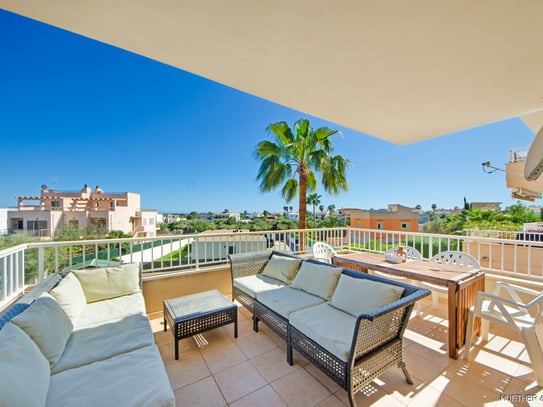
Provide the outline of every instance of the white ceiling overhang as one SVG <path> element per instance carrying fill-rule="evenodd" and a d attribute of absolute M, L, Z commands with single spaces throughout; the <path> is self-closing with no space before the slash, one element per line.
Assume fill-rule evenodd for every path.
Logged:
<path fill-rule="evenodd" d="M 383 0 L 345 0 L 336 2 L 321 0 L 278 0 L 274 1 L 234 0 L 227 1 L 147 0 L 0 0 L 2 8 L 142 55 L 263 98 L 382 139 L 404 144 L 518 116 L 532 117 L 534 131 L 543 124 L 543 24 L 543 0 Z"/>

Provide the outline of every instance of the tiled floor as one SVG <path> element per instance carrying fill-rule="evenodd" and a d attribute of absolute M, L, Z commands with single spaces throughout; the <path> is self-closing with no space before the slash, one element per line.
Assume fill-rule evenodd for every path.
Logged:
<path fill-rule="evenodd" d="M 249 312 L 239 307 L 239 337 L 233 339 L 233 324 L 203 334 L 208 345 L 200 348 L 192 338 L 180 341 L 180 360 L 174 361 L 173 338 L 170 331 L 163 332 L 162 319 L 151 320 L 156 342 L 159 347 L 179 406 L 270 406 L 348 406 L 347 393 L 295 352 L 295 365 L 287 365 L 284 341 L 262 324 L 259 333 L 252 332 Z M 414 383 L 408 386 L 400 369 L 392 368 L 357 395 L 358 406 L 494 406 L 543 406 L 543 388 L 536 386 L 524 347 L 515 333 L 499 327 L 491 326 L 489 343 L 477 343 L 468 360 L 453 360 L 448 357 L 446 348 L 447 322 L 444 302 L 438 310 L 431 308 L 431 299 L 426 297 L 424 312 L 420 317 L 413 314 L 404 337 L 404 358 Z"/>

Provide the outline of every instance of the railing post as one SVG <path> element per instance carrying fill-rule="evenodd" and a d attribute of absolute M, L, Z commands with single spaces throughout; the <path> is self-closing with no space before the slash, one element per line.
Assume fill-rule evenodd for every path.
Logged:
<path fill-rule="evenodd" d="M 42 281 L 45 277 L 45 268 L 44 251 L 44 247 L 39 247 L 38 250 L 38 281 Z"/>

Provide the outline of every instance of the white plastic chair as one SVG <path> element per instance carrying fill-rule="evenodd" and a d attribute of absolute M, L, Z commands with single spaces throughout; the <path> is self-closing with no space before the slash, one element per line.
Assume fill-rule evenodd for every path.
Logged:
<path fill-rule="evenodd" d="M 477 259 L 466 253 L 458 251 L 445 251 L 437 254 L 429 259 L 430 262 L 455 265 L 468 268 L 480 269 L 480 265 Z M 438 286 L 427 282 L 420 282 L 420 286 L 428 287 L 432 292 L 432 304 L 433 308 L 438 308 L 439 300 L 439 293 L 446 294 L 448 295 L 448 291 L 447 287 Z M 417 313 L 420 314 L 422 305 L 422 301 L 418 301 L 416 307 Z"/>
<path fill-rule="evenodd" d="M 540 343 L 543 343 L 543 291 L 537 291 L 502 282 L 497 282 L 494 293 L 478 292 L 475 305 L 470 308 L 466 333 L 466 342 L 464 358 L 468 360 L 473 334 L 474 317 L 481 317 L 481 336 L 484 341 L 488 341 L 489 322 L 498 323 L 518 331 L 523 341 L 536 377 L 538 385 L 543 385 L 543 355 Z M 532 299 L 526 303 L 521 300 L 519 293 Z M 499 296 L 503 290 L 507 293 L 508 297 Z"/>
<path fill-rule="evenodd" d="M 406 246 L 402 246 L 406 256 L 406 260 L 422 260 L 422 256 L 420 252 L 416 249 L 412 247 Z M 394 275 L 387 273 L 374 270 L 373 269 L 373 273 L 384 277 L 397 280 L 401 280 L 409 284 L 414 284 L 411 280 L 404 277 Z M 390 254 L 395 254 L 400 246 L 396 246 L 389 249 L 385 252 L 385 255 Z"/>
<path fill-rule="evenodd" d="M 322 261 L 327 263 L 331 263 L 332 257 L 337 255 L 337 252 L 329 245 L 323 242 L 315 242 L 312 247 L 313 257 L 317 260 Z"/>

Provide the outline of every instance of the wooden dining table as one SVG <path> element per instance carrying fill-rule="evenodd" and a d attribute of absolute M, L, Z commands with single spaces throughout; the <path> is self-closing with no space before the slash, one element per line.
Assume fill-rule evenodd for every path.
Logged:
<path fill-rule="evenodd" d="M 447 287 L 448 293 L 448 353 L 451 358 L 457 359 L 459 350 L 465 343 L 465 337 L 469 311 L 470 307 L 474 305 L 478 291 L 484 291 L 485 278 L 484 273 L 480 268 L 469 268 L 448 264 L 444 264 L 422 260 L 408 260 L 398 264 L 386 261 L 383 254 L 363 252 L 340 254 L 332 258 L 332 263 L 342 267 L 363 272 L 375 270 L 413 280 L 430 283 L 442 287 Z M 480 322 L 478 318 L 474 324 L 474 333 L 479 334 Z"/>

